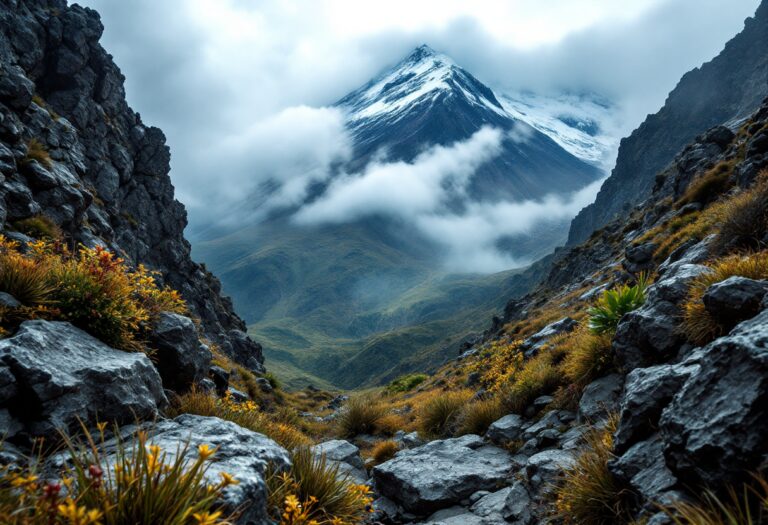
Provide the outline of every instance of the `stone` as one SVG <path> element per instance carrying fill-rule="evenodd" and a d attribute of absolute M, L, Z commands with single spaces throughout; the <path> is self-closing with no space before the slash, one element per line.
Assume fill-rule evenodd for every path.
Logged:
<path fill-rule="evenodd" d="M 261 345 L 253 341 L 246 333 L 241 330 L 230 330 L 227 334 L 226 340 L 222 343 L 221 348 L 224 353 L 229 356 L 236 362 L 246 367 L 257 374 L 266 372 L 263 365 L 264 359 Z"/>
<path fill-rule="evenodd" d="M 397 431 L 394 436 L 394 441 L 397 442 L 401 449 L 406 448 L 413 448 L 418 447 L 424 444 L 424 440 L 420 438 L 417 431 L 406 433 L 403 431 Z"/>
<path fill-rule="evenodd" d="M 312 452 L 319 457 L 324 456 L 327 462 L 338 465 L 340 472 L 348 475 L 359 483 L 365 483 L 368 479 L 364 464 L 360 454 L 359 448 L 346 440 L 331 440 L 319 444 L 312 447 Z"/>
<path fill-rule="evenodd" d="M 536 333 L 527 338 L 521 345 L 520 349 L 525 353 L 526 357 L 530 357 L 536 353 L 548 340 L 557 335 L 568 333 L 574 330 L 579 323 L 570 317 L 566 317 L 546 326 Z"/>
<path fill-rule="evenodd" d="M 521 439 L 524 430 L 530 425 L 520 416 L 515 414 L 510 414 L 503 417 L 490 425 L 485 435 L 489 440 L 497 444 L 502 444 Z"/>
<path fill-rule="evenodd" d="M 508 496 L 511 491 L 511 487 L 507 487 L 498 491 L 489 493 L 477 500 L 470 508 L 471 512 L 476 515 L 482 517 L 488 517 L 497 516 L 501 517 L 505 509 L 506 501 Z"/>
<path fill-rule="evenodd" d="M 554 396 L 545 395 L 536 398 L 532 403 L 532 407 L 537 413 L 543 410 L 548 406 L 554 401 Z"/>
<path fill-rule="evenodd" d="M 188 445 L 190 459 L 197 458 L 197 447 L 204 444 L 216 449 L 206 473 L 206 478 L 211 484 L 221 482 L 220 473 L 227 472 L 239 482 L 224 489 L 221 503 L 225 511 L 243 510 L 235 524 L 240 525 L 267 525 L 271 523 L 267 515 L 267 489 L 264 477 L 269 464 L 278 471 L 291 467 L 288 452 L 266 436 L 243 428 L 231 422 L 217 418 L 185 414 L 171 420 L 160 421 L 155 425 L 147 425 L 148 442 L 159 446 L 168 456 L 166 461 L 173 461 L 174 454 L 181 447 Z M 106 463 L 114 463 L 118 442 L 112 440 L 105 443 Z M 62 461 L 61 457 L 54 460 Z"/>
<path fill-rule="evenodd" d="M 12 309 L 18 308 L 22 305 L 16 298 L 9 294 L 5 292 L 0 292 L 0 306 L 5 308 Z"/>
<path fill-rule="evenodd" d="M 460 506 L 456 506 L 449 508 L 440 510 L 431 515 L 422 525 L 489 525 L 486 520 L 469 512 L 464 508 Z"/>
<path fill-rule="evenodd" d="M 57 430 L 71 431 L 79 428 L 79 419 L 89 426 L 99 421 L 130 423 L 139 420 L 154 419 L 167 403 L 159 374 L 147 356 L 141 353 L 120 351 L 110 347 L 69 323 L 35 320 L 23 322 L 14 336 L 0 340 L 0 361 L 14 376 L 18 394 L 3 403 L 24 425 L 27 432 L 33 435 L 53 437 L 58 435 Z"/>
<path fill-rule="evenodd" d="M 531 512 L 532 504 L 530 494 L 522 482 L 516 481 L 512 486 L 506 498 L 504 508 L 501 515 L 508 521 L 520 525 L 530 525 L 533 521 L 533 517 Z"/>
<path fill-rule="evenodd" d="M 212 356 L 210 350 L 199 341 L 199 337 L 193 321 L 189 318 L 178 314 L 167 312 L 162 312 L 154 326 L 151 336 L 151 342 L 156 351 L 155 357 L 158 370 L 162 378 L 165 387 L 180 393 L 186 392 L 194 385 L 207 376 Z"/>
<path fill-rule="evenodd" d="M 611 374 L 594 381 L 585 387 L 579 403 L 578 413 L 577 418 L 579 422 L 596 422 L 603 419 L 616 410 L 623 386 L 624 378 L 618 374 Z"/>
<path fill-rule="evenodd" d="M 539 487 L 552 484 L 563 472 L 567 468 L 573 466 L 575 462 L 574 454 L 570 451 L 553 449 L 543 451 L 533 455 L 528 460 L 525 466 L 526 473 L 533 486 Z"/>
<path fill-rule="evenodd" d="M 761 309 L 761 302 L 768 292 L 768 281 L 755 280 L 738 276 L 734 276 L 722 281 L 711 285 L 704 294 L 703 299 L 706 310 L 715 319 L 728 331 L 740 322 L 754 317 Z"/>
<path fill-rule="evenodd" d="M 609 463 L 609 469 L 615 476 L 631 485 L 633 489 L 643 497 L 645 501 L 657 501 L 661 494 L 673 488 L 678 481 L 667 467 L 664 458 L 663 443 L 657 434 L 647 440 L 639 442 L 632 446 L 621 456 Z"/>
<path fill-rule="evenodd" d="M 396 503 L 385 497 L 379 497 L 372 502 L 372 507 L 373 511 L 370 517 L 373 522 L 391 522 L 396 520 L 400 514 L 400 510 Z"/>
<path fill-rule="evenodd" d="M 687 379 L 695 369 L 695 365 L 688 366 L 682 365 L 660 365 L 652 367 L 633 370 L 627 377 L 619 414 L 619 423 L 614 436 L 614 450 L 619 454 L 625 451 L 631 444 L 646 437 L 656 428 L 663 409 L 668 405 Z"/>
<path fill-rule="evenodd" d="M 679 305 L 687 296 L 688 289 L 693 280 L 711 270 L 705 266 L 690 264 L 684 264 L 669 269 L 660 280 L 648 287 L 646 303 L 638 309 L 624 315 L 618 325 L 612 345 L 618 363 L 625 373 L 637 368 L 658 364 L 671 358 L 684 340 L 678 328 Z"/>
<path fill-rule="evenodd" d="M 229 383 L 230 373 L 218 366 L 212 365 L 209 369 L 209 376 L 213 381 L 215 385 L 216 390 L 219 395 L 223 396 L 227 390 Z"/>
<path fill-rule="evenodd" d="M 230 386 L 225 393 L 234 401 L 240 403 L 246 402 L 250 400 L 250 397 L 245 393 Z"/>
<path fill-rule="evenodd" d="M 258 377 L 255 381 L 259 386 L 260 390 L 265 393 L 269 393 L 273 392 L 274 388 L 272 387 L 272 383 L 266 378 L 262 377 Z"/>
<path fill-rule="evenodd" d="M 635 274 L 649 270 L 653 267 L 653 255 L 658 246 L 654 243 L 645 243 L 638 245 L 630 245 L 625 251 L 625 258 L 621 265 L 630 273 Z"/>
<path fill-rule="evenodd" d="M 755 317 L 736 326 L 729 335 L 715 340 L 700 351 L 697 367 L 661 415 L 659 426 L 665 446 L 665 455 L 671 471 L 684 483 L 703 483 L 710 486 L 721 486 L 725 483 L 736 482 L 747 472 L 760 463 L 765 452 L 765 436 L 768 432 L 768 311 L 763 311 Z"/>
<path fill-rule="evenodd" d="M 511 457 L 505 450 L 486 444 L 478 435 L 468 435 L 457 438 L 433 441 L 417 448 L 401 451 L 392 459 L 373 468 L 373 478 L 378 491 L 411 512 L 424 515 L 458 503 L 479 490 L 496 490 L 511 473 Z"/>

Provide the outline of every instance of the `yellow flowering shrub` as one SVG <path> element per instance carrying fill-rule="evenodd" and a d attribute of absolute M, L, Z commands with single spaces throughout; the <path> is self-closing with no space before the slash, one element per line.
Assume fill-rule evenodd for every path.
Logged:
<path fill-rule="evenodd" d="M 226 487 L 239 482 L 224 472 L 219 482 L 211 484 L 206 481 L 206 473 L 215 450 L 206 445 L 200 446 L 194 456 L 187 445 L 168 454 L 155 445 L 150 444 L 146 432 L 137 432 L 131 445 L 120 444 L 115 459 L 108 462 L 101 455 L 105 425 L 100 425 L 101 443 L 97 445 L 93 437 L 86 432 L 84 441 L 76 444 L 65 438 L 70 454 L 71 465 L 62 470 L 58 479 L 42 480 L 36 474 L 34 465 L 20 471 L 9 467 L 0 468 L 0 523 L 11 525 L 102 525 L 162 523 L 168 525 L 230 525 L 233 518 L 216 509 L 216 502 Z"/>
<path fill-rule="evenodd" d="M 511 340 L 499 339 L 491 342 L 488 349 L 484 350 L 467 368 L 468 373 L 479 373 L 481 382 L 490 392 L 499 392 L 510 382 L 512 378 L 523 366 L 524 357 L 519 348 L 521 344 L 519 340 Z"/>
<path fill-rule="evenodd" d="M 29 244 L 27 253 L 22 253 L 19 244 L 0 236 L 0 290 L 9 293 L 22 303 L 22 308 L 1 312 L 0 324 L 8 328 L 25 319 L 41 317 L 68 321 L 114 347 L 126 350 L 142 350 L 141 338 L 146 327 L 162 310 L 185 314 L 186 306 L 177 291 L 158 285 L 156 280 L 157 274 L 140 265 L 136 268 L 129 267 L 125 261 L 102 247 L 90 248 L 82 247 L 73 253 L 63 244 L 56 241 L 37 241 Z"/>

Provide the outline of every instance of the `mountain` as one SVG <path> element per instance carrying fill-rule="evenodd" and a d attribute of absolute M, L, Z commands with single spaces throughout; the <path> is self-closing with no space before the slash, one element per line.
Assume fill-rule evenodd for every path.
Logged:
<path fill-rule="evenodd" d="M 235 314 L 230 300 L 222 296 L 219 280 L 190 258 L 190 244 L 184 237 L 187 216 L 183 205 L 175 199 L 169 172 L 170 153 L 163 132 L 147 124 L 126 104 L 122 73 L 99 43 L 104 28 L 96 11 L 58 0 L 31 0 L 27 2 L 11 2 L 15 7 L 0 9 L 0 219 L 0 230 L 20 229 L 31 220 L 50 220 L 66 233 L 73 245 L 105 246 L 134 264 L 143 264 L 158 272 L 161 279 L 181 292 L 209 340 L 254 368 L 261 368 L 261 347 L 244 336 L 245 323 Z M 30 162 L 28 157 L 36 151 L 43 163 Z"/>
<path fill-rule="evenodd" d="M 354 139 L 354 152 L 348 169 L 359 170 L 383 149 L 391 159 L 411 161 L 429 145 L 448 145 L 465 139 L 484 126 L 491 126 L 507 132 L 501 153 L 478 169 L 470 183 L 470 195 L 477 199 L 504 200 L 520 200 L 540 197 L 557 188 L 556 192 L 566 194 L 582 188 L 601 176 L 598 169 L 568 152 L 549 136 L 507 112 L 492 91 L 448 57 L 422 45 L 396 65 L 362 87 L 341 99 L 336 105 L 347 112 L 347 125 Z"/>
<path fill-rule="evenodd" d="M 697 136 L 713 126 L 723 123 L 738 127 L 739 121 L 750 114 L 768 94 L 768 5 L 762 3 L 753 17 L 746 20 L 744 30 L 728 42 L 722 52 L 712 60 L 684 75 L 658 112 L 649 116 L 630 136 L 622 140 L 615 167 L 598 194 L 594 203 L 582 210 L 572 222 L 569 235 L 569 244 L 576 244 L 588 238 L 593 231 L 603 226 L 618 214 L 626 213 L 632 206 L 641 202 L 650 195 L 656 174 L 673 160 L 674 155 Z"/>
<path fill-rule="evenodd" d="M 264 345 L 267 357 L 289 375 L 293 386 L 307 384 L 301 373 L 346 387 L 382 382 L 397 374 L 437 364 L 456 351 L 467 336 L 482 331 L 485 318 L 502 308 L 507 298 L 526 292 L 534 272 L 510 271 L 489 275 L 451 275 L 444 269 L 441 247 L 404 220 L 374 214 L 335 224 L 299 225 L 292 221 L 293 208 L 274 214 L 265 220 L 215 235 L 195 243 L 194 254 L 218 275 L 249 325 L 249 333 Z M 372 162 L 411 162 L 431 146 L 451 147 L 490 125 L 505 134 L 497 154 L 477 168 L 465 189 L 450 188 L 447 209 L 454 213 L 478 203 L 540 198 L 555 191 L 568 194 L 596 180 L 602 172 L 598 166 L 570 152 L 551 137 L 552 127 L 541 122 L 542 132 L 522 118 L 513 117 L 493 91 L 445 56 L 423 45 L 370 82 L 342 98 L 336 105 L 344 112 L 352 144 L 352 156 L 334 177 L 363 173 Z M 547 221 L 524 233 L 500 240 L 499 247 L 524 260 L 535 260 L 565 242 L 568 221 Z M 328 186 L 317 185 L 306 201 L 321 199 Z"/>

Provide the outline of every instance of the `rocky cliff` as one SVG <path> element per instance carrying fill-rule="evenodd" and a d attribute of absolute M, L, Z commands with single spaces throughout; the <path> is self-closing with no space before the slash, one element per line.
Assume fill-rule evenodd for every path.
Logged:
<path fill-rule="evenodd" d="M 190 258 L 190 247 L 183 234 L 187 221 L 183 205 L 174 199 L 174 189 L 169 176 L 170 151 L 162 131 L 144 124 L 139 116 L 126 104 L 122 73 L 99 43 L 103 28 L 97 12 L 59 0 L 5 0 L 0 7 L 0 230 L 23 232 L 23 221 L 32 217 L 52 219 L 72 244 L 104 245 L 135 264 L 141 263 L 161 273 L 166 284 L 180 291 L 203 326 L 205 334 L 231 356 L 255 369 L 262 364 L 261 348 L 246 337 L 244 322 L 234 313 L 230 300 L 222 295 L 219 281 Z"/>
<path fill-rule="evenodd" d="M 611 175 L 604 183 L 594 203 L 583 209 L 571 224 L 568 244 L 575 245 L 585 241 L 593 231 L 605 225 L 617 215 L 625 214 L 634 206 L 648 197 L 653 187 L 655 175 L 665 167 L 681 149 L 698 135 L 715 125 L 737 121 L 747 116 L 758 107 L 763 98 L 768 94 L 768 3 L 763 2 L 753 17 L 746 20 L 744 30 L 729 42 L 716 58 L 683 76 L 660 110 L 646 119 L 630 136 L 621 141 L 616 165 Z"/>

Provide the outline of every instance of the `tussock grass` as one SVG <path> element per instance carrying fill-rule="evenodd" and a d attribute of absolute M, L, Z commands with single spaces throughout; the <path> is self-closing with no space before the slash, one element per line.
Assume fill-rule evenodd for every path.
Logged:
<path fill-rule="evenodd" d="M 27 144 L 27 152 L 23 162 L 37 161 L 46 168 L 51 169 L 53 161 L 45 145 L 35 138 L 31 138 Z"/>
<path fill-rule="evenodd" d="M 602 333 L 596 334 L 584 328 L 579 328 L 568 337 L 561 345 L 568 349 L 560 368 L 567 379 L 573 383 L 582 387 L 587 385 L 593 380 L 607 373 L 613 365 L 613 357 L 611 345 L 612 341 L 612 333 Z"/>
<path fill-rule="evenodd" d="M 472 434 L 483 435 L 491 424 L 505 415 L 506 411 L 504 406 L 499 398 L 496 397 L 472 402 L 466 405 L 461 411 L 458 417 L 456 434 L 461 435 Z"/>
<path fill-rule="evenodd" d="M 707 289 L 712 285 L 733 276 L 741 276 L 757 280 L 768 279 L 768 251 L 763 251 L 751 254 L 736 254 L 722 258 L 708 265 L 712 271 L 698 277 L 691 285 L 687 299 L 682 306 L 682 320 L 681 327 L 688 340 L 697 345 L 703 345 L 724 334 L 726 328 L 710 315 L 703 304 L 703 297 Z"/>
<path fill-rule="evenodd" d="M 37 239 L 60 240 L 63 238 L 63 233 L 60 227 L 51 219 L 44 215 L 38 215 L 20 220 L 13 223 L 15 229 L 24 234 Z"/>
<path fill-rule="evenodd" d="M 608 469 L 608 463 L 614 456 L 612 452 L 613 442 L 612 435 L 616 428 L 617 419 L 614 415 L 603 429 L 592 428 L 585 436 L 586 446 L 577 458 L 574 466 L 565 470 L 562 481 L 556 486 L 554 493 L 555 502 L 554 507 L 555 515 L 562 523 L 584 525 L 614 525 L 632 522 L 629 510 L 631 492 L 620 484 Z"/>
<path fill-rule="evenodd" d="M 395 441 L 387 440 L 376 443 L 371 452 L 371 457 L 376 465 L 380 464 L 389 460 L 399 451 L 399 446 Z"/>
<path fill-rule="evenodd" d="M 457 391 L 439 392 L 418 409 L 418 421 L 420 429 L 425 435 L 433 437 L 446 437 L 452 435 L 457 429 L 458 419 L 464 406 L 469 402 L 473 394 L 470 390 L 459 390 Z"/>
<path fill-rule="evenodd" d="M 664 509 L 665 514 L 677 525 L 762 525 L 768 520 L 768 482 L 763 475 L 753 475 L 751 482 L 743 485 L 740 490 L 730 487 L 725 490 L 722 497 L 709 490 L 703 492 L 701 499 L 697 502 L 685 502 L 681 501 Z"/>
<path fill-rule="evenodd" d="M 763 171 L 750 189 L 741 192 L 725 201 L 719 209 L 719 231 L 715 241 L 715 247 L 720 253 L 741 249 L 759 250 L 766 247 L 766 236 L 768 236 L 768 171 Z"/>
<path fill-rule="evenodd" d="M 337 420 L 339 433 L 344 437 L 352 437 L 362 434 L 372 434 L 376 433 L 379 423 L 386 414 L 384 406 L 377 400 L 370 396 L 357 396 L 349 399 L 342 409 L 340 415 Z"/>
<path fill-rule="evenodd" d="M 553 362 L 553 356 L 548 352 L 542 352 L 525 362 L 521 370 L 514 375 L 513 383 L 503 393 L 504 403 L 511 412 L 521 414 L 536 398 L 553 393 L 562 384 L 563 378 L 561 373 Z"/>
<path fill-rule="evenodd" d="M 402 376 L 394 380 L 386 388 L 386 392 L 391 394 L 407 392 L 412 390 L 424 382 L 429 377 L 425 374 L 415 373 Z"/>
<path fill-rule="evenodd" d="M 367 515 L 369 506 L 372 500 L 369 487 L 356 484 L 345 475 L 339 472 L 339 467 L 326 461 L 325 455 L 318 457 L 307 447 L 300 447 L 291 454 L 292 466 L 288 472 L 268 471 L 267 478 L 269 511 L 272 518 L 281 523 L 296 525 L 329 525 L 362 523 Z"/>
<path fill-rule="evenodd" d="M 733 184 L 731 177 L 735 164 L 734 160 L 720 161 L 719 163 L 693 180 L 686 189 L 684 195 L 677 201 L 676 206 L 679 208 L 687 204 L 696 202 L 706 204 L 717 199 L 731 188 Z"/>

